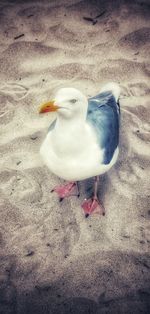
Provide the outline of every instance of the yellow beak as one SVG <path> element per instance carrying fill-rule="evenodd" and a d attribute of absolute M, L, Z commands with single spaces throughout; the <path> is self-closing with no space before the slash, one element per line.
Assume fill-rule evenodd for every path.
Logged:
<path fill-rule="evenodd" d="M 53 112 L 57 111 L 60 107 L 59 106 L 55 104 L 55 100 L 52 100 L 48 102 L 41 105 L 39 109 L 39 113 Z"/>

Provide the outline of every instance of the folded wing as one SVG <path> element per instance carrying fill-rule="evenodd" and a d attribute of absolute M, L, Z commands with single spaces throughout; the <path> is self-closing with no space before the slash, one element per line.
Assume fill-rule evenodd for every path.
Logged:
<path fill-rule="evenodd" d="M 94 97 L 90 98 L 88 101 L 88 105 L 87 120 L 92 126 L 96 133 L 97 139 L 101 149 L 104 149 L 104 156 L 103 163 L 105 164 L 109 164 L 118 145 L 119 141 L 119 122 L 120 110 L 119 103 L 116 102 L 116 100 L 111 91 L 107 91 L 99 94 Z"/>

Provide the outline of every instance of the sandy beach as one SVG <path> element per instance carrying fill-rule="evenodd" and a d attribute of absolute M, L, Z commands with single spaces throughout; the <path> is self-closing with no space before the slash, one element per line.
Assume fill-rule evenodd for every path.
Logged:
<path fill-rule="evenodd" d="M 150 1 L 98 1 L 78 0 L 8 1 L 0 0 L 0 176 L 0 314 L 121 314 L 150 313 L 150 273 L 149 250 L 150 241 L 149 170 L 149 122 L 150 118 L 149 93 L 150 9 Z M 40 104 L 52 98 L 56 91 L 62 87 L 74 87 L 79 89 L 88 97 L 97 94 L 103 85 L 111 80 L 117 82 L 121 88 L 120 104 L 121 108 L 120 153 L 116 165 L 100 179 L 99 194 L 106 209 L 106 217 L 94 215 L 85 220 L 80 204 L 92 191 L 92 180 L 80 182 L 81 196 L 69 198 L 60 203 L 56 195 L 51 193 L 52 188 L 63 181 L 50 172 L 41 159 L 39 151 L 49 126 L 55 117 L 54 113 L 39 116 L 38 109 Z"/>

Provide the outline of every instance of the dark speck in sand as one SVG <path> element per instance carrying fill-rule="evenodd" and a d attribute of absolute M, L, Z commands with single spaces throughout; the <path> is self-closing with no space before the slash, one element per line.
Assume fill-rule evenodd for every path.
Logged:
<path fill-rule="evenodd" d="M 139 240 L 140 244 L 144 244 L 145 243 L 142 239 L 140 242 Z"/>
<path fill-rule="evenodd" d="M 94 19 L 90 17 L 83 17 L 84 20 L 93 22 Z"/>
<path fill-rule="evenodd" d="M 97 22 L 97 20 L 93 20 L 93 23 L 91 24 L 95 25 Z"/>
<path fill-rule="evenodd" d="M 128 239 L 129 238 L 131 237 L 128 235 L 123 235 L 123 237 Z"/>
<path fill-rule="evenodd" d="M 27 16 L 29 18 L 34 16 L 35 15 L 31 14 Z"/>
<path fill-rule="evenodd" d="M 35 254 L 34 251 L 29 251 L 26 255 L 27 257 L 32 256 Z"/>
<path fill-rule="evenodd" d="M 37 135 L 33 135 L 29 137 L 31 138 L 29 139 L 35 140 L 39 137 Z"/>
<path fill-rule="evenodd" d="M 15 164 L 18 165 L 22 162 L 20 161 L 19 161 Z"/>
<path fill-rule="evenodd" d="M 95 17 L 95 18 L 99 18 L 105 14 L 106 12 L 107 11 L 102 11 L 102 12 Z"/>
<path fill-rule="evenodd" d="M 24 36 L 25 36 L 25 34 L 21 34 L 19 35 L 15 37 L 14 36 L 14 40 L 16 40 Z"/>

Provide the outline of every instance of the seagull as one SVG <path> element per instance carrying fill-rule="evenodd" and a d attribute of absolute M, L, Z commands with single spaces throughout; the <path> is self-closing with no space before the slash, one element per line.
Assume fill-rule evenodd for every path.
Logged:
<path fill-rule="evenodd" d="M 44 141 L 41 147 L 40 152 L 44 162 L 53 174 L 69 182 L 64 185 L 54 187 L 52 191 L 57 193 L 61 201 L 66 197 L 76 195 L 79 197 L 79 191 L 78 182 L 89 178 L 94 177 L 94 192 L 91 198 L 85 200 L 81 205 L 84 211 L 86 217 L 94 213 L 105 215 L 105 208 L 98 198 L 98 190 L 99 176 L 108 171 L 117 161 L 119 150 L 119 123 L 120 109 L 119 102 L 120 88 L 118 84 L 114 82 L 110 82 L 104 86 L 97 95 L 88 99 L 82 92 L 74 88 L 61 88 L 56 94 L 54 99 L 41 105 L 38 113 L 57 112 L 57 116 L 51 125 Z"/>

